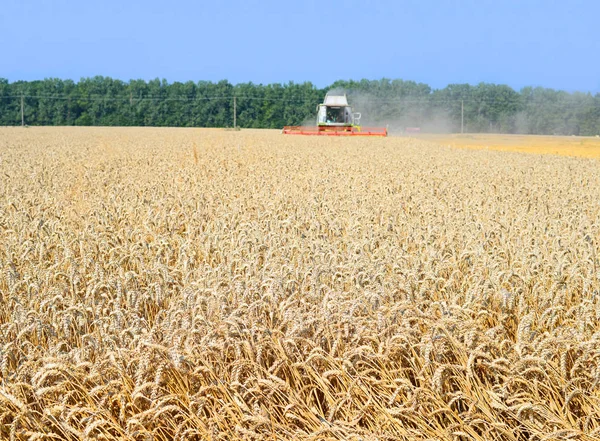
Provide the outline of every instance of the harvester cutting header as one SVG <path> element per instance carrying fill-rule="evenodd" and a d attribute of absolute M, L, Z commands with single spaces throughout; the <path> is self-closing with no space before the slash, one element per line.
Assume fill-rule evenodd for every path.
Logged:
<path fill-rule="evenodd" d="M 287 126 L 283 128 L 282 134 L 311 135 L 340 136 L 387 136 L 387 128 L 360 127 L 360 122 L 361 114 L 354 112 L 352 108 L 348 103 L 346 95 L 337 95 L 327 93 L 323 104 L 319 104 L 317 108 L 317 119 L 316 126 Z"/>

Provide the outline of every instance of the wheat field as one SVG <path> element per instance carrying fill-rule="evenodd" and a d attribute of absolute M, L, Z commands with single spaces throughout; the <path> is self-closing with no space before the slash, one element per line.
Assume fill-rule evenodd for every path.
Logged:
<path fill-rule="evenodd" d="M 276 131 L 114 128 L 0 128 L 0 439 L 15 440 L 541 440 L 600 439 L 600 271 L 598 258 L 600 235 L 600 163 L 590 159 L 449 148 L 410 138 L 358 139 L 287 137 Z"/>

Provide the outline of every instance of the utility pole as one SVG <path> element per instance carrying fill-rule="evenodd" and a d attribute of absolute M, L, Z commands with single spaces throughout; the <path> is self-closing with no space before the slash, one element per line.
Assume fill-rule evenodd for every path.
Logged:
<path fill-rule="evenodd" d="M 461 100 L 461 134 L 465 133 L 464 132 L 464 100 Z"/>
<path fill-rule="evenodd" d="M 234 96 L 233 116 L 234 122 L 234 129 L 238 128 L 237 127 L 237 107 L 236 96 Z"/>
<path fill-rule="evenodd" d="M 24 97 L 22 94 L 21 99 L 21 117 L 22 127 L 24 127 Z"/>

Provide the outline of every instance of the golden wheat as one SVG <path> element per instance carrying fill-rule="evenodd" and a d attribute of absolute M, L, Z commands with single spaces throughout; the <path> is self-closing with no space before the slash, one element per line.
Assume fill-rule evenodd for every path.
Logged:
<path fill-rule="evenodd" d="M 596 439 L 600 434 L 600 271 L 597 254 L 600 237 L 600 176 L 596 160 L 488 151 L 457 150 L 412 139 L 320 139 L 283 136 L 274 131 L 225 132 L 220 130 L 87 128 L 0 128 L 0 439 L 209 440 L 505 440 Z"/>

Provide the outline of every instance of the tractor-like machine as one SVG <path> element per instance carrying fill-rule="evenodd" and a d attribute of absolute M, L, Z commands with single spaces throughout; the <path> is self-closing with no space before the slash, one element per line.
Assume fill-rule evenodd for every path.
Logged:
<path fill-rule="evenodd" d="M 361 114 L 354 112 L 352 108 L 348 103 L 346 95 L 327 94 L 323 104 L 319 104 L 317 108 L 317 122 L 316 126 L 284 126 L 282 134 L 301 135 L 347 136 L 387 136 L 387 128 L 360 127 Z"/>

